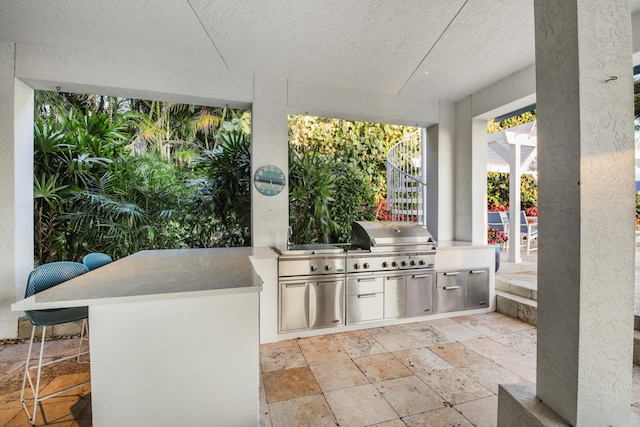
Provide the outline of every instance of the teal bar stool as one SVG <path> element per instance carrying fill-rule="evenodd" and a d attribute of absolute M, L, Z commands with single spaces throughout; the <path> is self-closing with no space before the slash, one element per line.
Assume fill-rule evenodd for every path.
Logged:
<path fill-rule="evenodd" d="M 108 254 L 102 253 L 97 252 L 95 253 L 91 253 L 86 255 L 83 259 L 83 263 L 89 270 L 93 270 L 97 268 L 101 267 L 112 262 L 112 258 Z"/>
<path fill-rule="evenodd" d="M 81 352 L 82 343 L 86 328 L 86 321 L 88 317 L 88 307 L 74 307 L 70 308 L 25 311 L 25 315 L 33 325 L 21 391 L 21 401 L 32 425 L 36 423 L 37 407 L 39 402 L 80 387 L 90 383 L 89 381 L 54 392 L 45 396 L 40 396 L 40 383 L 42 367 L 68 359 L 75 358 L 79 361 L 81 356 L 89 351 Z M 62 261 L 45 264 L 37 267 L 28 275 L 25 299 L 59 284 L 88 272 L 88 268 L 82 263 Z M 77 354 L 54 360 L 46 363 L 42 363 L 45 346 L 45 336 L 47 327 L 76 321 L 83 320 L 81 338 Z M 37 366 L 30 366 L 32 350 L 35 335 L 36 327 L 42 327 L 42 335 Z M 25 398 L 25 392 L 27 381 L 33 394 L 33 408 L 31 413 L 26 402 L 32 399 Z M 37 368 L 37 373 L 34 386 L 30 371 Z"/>

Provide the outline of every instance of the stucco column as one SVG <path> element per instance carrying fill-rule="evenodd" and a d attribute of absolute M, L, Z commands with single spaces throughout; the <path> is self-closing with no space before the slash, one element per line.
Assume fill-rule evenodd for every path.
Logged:
<path fill-rule="evenodd" d="M 0 304 L 0 338 L 12 338 L 17 336 L 17 313 L 11 312 L 10 305 L 23 297 L 28 273 L 33 267 L 33 89 L 22 82 L 14 78 L 14 45 L 10 43 L 0 43 L 0 153 L 0 237 Z"/>
<path fill-rule="evenodd" d="M 255 77 L 254 82 L 254 98 L 252 110 L 252 180 L 256 170 L 261 166 L 274 165 L 280 168 L 288 178 L 288 125 L 286 81 L 272 80 Z M 266 196 L 259 193 L 252 181 L 252 246 L 268 246 L 285 244 L 287 238 L 288 216 L 288 182 L 282 192 L 274 196 Z"/>
<path fill-rule="evenodd" d="M 487 220 L 486 211 L 487 189 L 487 141 L 486 120 L 474 119 L 472 115 L 472 97 L 468 97 L 455 104 L 455 216 L 454 239 L 479 243 L 487 243 Z"/>
<path fill-rule="evenodd" d="M 454 195 L 455 183 L 454 165 L 455 157 L 455 111 L 454 104 L 449 102 L 440 102 L 439 123 L 426 129 L 427 141 L 426 145 L 427 199 L 426 208 L 427 227 L 437 241 L 448 241 L 453 240 L 454 232 L 454 217 L 455 199 Z"/>
<path fill-rule="evenodd" d="M 581 0 L 535 0 L 539 189 L 538 324 L 537 385 L 503 385 L 499 394 L 498 426 L 541 425 L 535 420 L 562 420 L 576 426 L 624 426 L 630 424 L 634 288 L 634 161 L 630 6 L 628 0 L 600 2 Z"/>

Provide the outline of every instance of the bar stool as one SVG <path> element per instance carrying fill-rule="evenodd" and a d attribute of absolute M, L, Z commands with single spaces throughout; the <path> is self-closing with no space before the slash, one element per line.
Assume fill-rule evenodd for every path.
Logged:
<path fill-rule="evenodd" d="M 113 261 L 111 257 L 104 253 L 97 252 L 93 253 L 90 253 L 83 257 L 83 263 L 90 271 L 103 266 Z"/>
<path fill-rule="evenodd" d="M 32 425 L 36 422 L 37 406 L 39 402 L 85 385 L 90 383 L 90 381 L 60 390 L 45 396 L 40 396 L 40 381 L 42 367 L 73 358 L 79 359 L 90 351 L 81 352 L 82 343 L 86 327 L 86 321 L 88 317 L 88 307 L 74 307 L 70 308 L 25 311 L 25 315 L 33 325 L 21 391 L 21 401 Z M 29 297 L 85 273 L 90 270 L 82 263 L 62 261 L 45 264 L 37 267 L 29 274 L 25 297 Z M 77 354 L 54 360 L 46 363 L 42 363 L 45 344 L 45 336 L 47 327 L 75 321 L 83 320 L 81 338 Z M 42 336 L 37 366 L 30 366 L 32 350 L 36 327 L 42 327 Z M 26 402 L 30 399 L 25 399 L 25 392 L 27 379 L 33 394 L 33 411 L 31 414 Z M 37 368 L 37 372 L 35 388 L 30 371 Z"/>

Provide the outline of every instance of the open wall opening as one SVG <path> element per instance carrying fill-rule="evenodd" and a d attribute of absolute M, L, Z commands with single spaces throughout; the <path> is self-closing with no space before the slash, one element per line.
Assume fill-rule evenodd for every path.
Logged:
<path fill-rule="evenodd" d="M 163 101 L 133 99 L 101 95 L 35 91 L 34 151 L 34 210 L 35 240 L 34 257 L 37 264 L 61 260 L 79 260 L 88 252 L 106 252 L 114 258 L 120 258 L 144 249 L 189 248 L 228 246 L 247 246 L 251 244 L 250 210 L 250 136 L 251 112 L 225 107 L 183 104 Z"/>

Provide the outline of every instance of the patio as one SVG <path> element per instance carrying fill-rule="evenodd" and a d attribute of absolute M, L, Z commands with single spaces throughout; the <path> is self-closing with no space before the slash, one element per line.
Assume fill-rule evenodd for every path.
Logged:
<path fill-rule="evenodd" d="M 396 426 L 432 426 L 437 425 L 496 426 L 498 383 L 534 382 L 536 373 L 536 328 L 528 323 L 495 312 L 435 320 L 261 345 L 261 424 L 266 426 L 321 425 L 362 426 L 373 425 Z M 23 365 L 28 343 L 4 344 L 0 348 L 0 380 L 3 385 L 0 397 L 0 425 L 15 426 L 29 426 L 28 421 L 19 401 Z M 90 385 L 67 395 L 53 398 L 43 403 L 47 424 L 59 426 L 91 426 Z M 81 381 L 89 376 L 89 365 L 67 361 L 42 376 L 45 386 L 53 388 L 68 383 Z M 75 350 L 75 339 L 49 342 L 49 350 L 58 358 Z M 640 415 L 640 367 L 634 367 L 632 410 Z M 39 412 L 37 425 L 43 425 L 45 418 Z M 167 340 L 167 345 L 174 345 L 175 341 Z"/>

